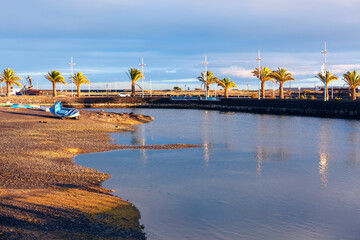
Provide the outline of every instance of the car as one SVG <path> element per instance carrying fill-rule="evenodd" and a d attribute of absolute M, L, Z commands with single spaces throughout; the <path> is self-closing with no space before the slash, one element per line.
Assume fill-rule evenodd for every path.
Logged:
<path fill-rule="evenodd" d="M 130 94 L 120 93 L 116 96 L 121 97 L 130 97 Z"/>

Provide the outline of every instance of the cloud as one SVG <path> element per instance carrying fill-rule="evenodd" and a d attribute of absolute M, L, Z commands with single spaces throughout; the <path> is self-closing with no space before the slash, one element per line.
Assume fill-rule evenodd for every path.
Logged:
<path fill-rule="evenodd" d="M 226 68 L 221 69 L 221 73 L 224 75 L 229 75 L 234 77 L 247 78 L 251 78 L 253 77 L 252 70 L 247 69 L 240 67 L 234 66 L 230 66 L 232 67 Z"/>
<path fill-rule="evenodd" d="M 358 70 L 359 72 L 360 68 L 360 64 L 340 64 L 338 65 L 332 65 L 328 66 L 328 69 L 334 74 L 341 74 L 341 75 L 347 72 L 347 71 Z"/>

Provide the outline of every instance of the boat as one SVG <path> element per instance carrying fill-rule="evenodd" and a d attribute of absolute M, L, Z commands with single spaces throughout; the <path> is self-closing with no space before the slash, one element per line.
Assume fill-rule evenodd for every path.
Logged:
<path fill-rule="evenodd" d="M 14 108 L 40 108 L 40 106 L 36 105 L 30 105 L 16 104 L 12 104 L 11 107 Z"/>
<path fill-rule="evenodd" d="M 50 108 L 46 106 L 41 106 L 40 109 L 41 111 L 50 112 Z"/>
<path fill-rule="evenodd" d="M 65 108 L 62 105 L 61 101 L 54 103 L 54 106 L 49 109 L 51 113 L 52 113 L 56 116 L 63 119 L 69 119 L 71 118 L 80 119 L 80 113 L 77 109 Z"/>

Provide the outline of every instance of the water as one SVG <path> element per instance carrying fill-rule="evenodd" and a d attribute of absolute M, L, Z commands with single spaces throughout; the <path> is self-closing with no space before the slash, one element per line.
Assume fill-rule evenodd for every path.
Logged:
<path fill-rule="evenodd" d="M 203 148 L 176 150 L 121 150 L 104 153 L 87 154 L 76 157 L 77 163 L 112 174 L 112 178 L 104 183 L 104 187 L 116 190 L 115 194 L 124 199 L 128 199 L 138 207 L 142 216 L 141 223 L 145 225 L 145 231 L 149 239 L 360 239 L 360 121 L 348 120 L 277 116 L 197 110 L 147 109 L 113 109 L 105 111 L 133 112 L 154 116 L 155 120 L 151 123 L 137 126 L 134 132 L 121 133 L 112 135 L 120 144 L 161 144 L 178 143 L 201 144 Z"/>

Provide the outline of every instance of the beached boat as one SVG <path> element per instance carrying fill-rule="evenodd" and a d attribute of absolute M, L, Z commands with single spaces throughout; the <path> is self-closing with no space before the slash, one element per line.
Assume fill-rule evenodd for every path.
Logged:
<path fill-rule="evenodd" d="M 45 106 L 41 106 L 40 109 L 41 111 L 50 112 L 50 107 Z"/>
<path fill-rule="evenodd" d="M 38 105 L 30 105 L 16 104 L 12 104 L 11 107 L 14 108 L 40 108 L 40 106 Z"/>
<path fill-rule="evenodd" d="M 54 103 L 54 106 L 49 109 L 51 113 L 52 113 L 58 117 L 63 118 L 63 119 L 66 118 L 70 119 L 71 118 L 79 119 L 80 118 L 80 114 L 78 110 L 77 109 L 63 108 L 61 101 Z"/>

